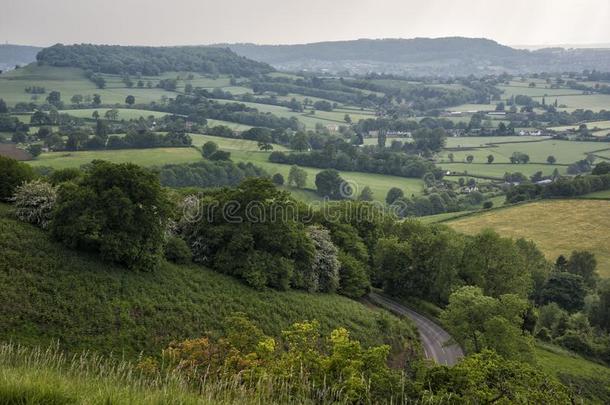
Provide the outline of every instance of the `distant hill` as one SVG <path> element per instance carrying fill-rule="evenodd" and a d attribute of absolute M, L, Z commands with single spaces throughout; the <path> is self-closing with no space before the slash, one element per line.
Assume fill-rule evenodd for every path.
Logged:
<path fill-rule="evenodd" d="M 76 67 L 95 72 L 114 74 L 129 74 L 158 75 L 165 72 L 174 71 L 189 71 L 210 74 L 231 74 L 239 76 L 248 76 L 272 72 L 274 69 L 266 63 L 254 61 L 238 55 L 227 48 L 197 46 L 157 47 L 103 45 L 82 44 L 70 45 L 57 44 L 48 48 L 43 49 L 37 56 L 37 60 L 41 63 L 58 67 Z"/>
<path fill-rule="evenodd" d="M 348 70 L 353 73 L 382 72 L 421 75 L 437 74 L 442 75 L 460 75 L 492 73 L 505 71 L 514 73 L 528 72 L 578 70 L 589 69 L 610 71 L 610 50 L 602 49 L 569 49 L 556 48 L 533 51 L 512 48 L 488 39 L 451 37 L 449 38 L 382 39 L 376 40 L 368 39 L 291 45 L 222 44 L 242 56 L 268 63 L 279 69 L 288 70 L 325 70 L 336 72 Z"/>
<path fill-rule="evenodd" d="M 0 45 L 0 70 L 4 71 L 12 69 L 17 65 L 26 65 L 36 60 L 36 55 L 42 48 L 30 46 L 12 45 L 5 44 L 7 45 Z"/>

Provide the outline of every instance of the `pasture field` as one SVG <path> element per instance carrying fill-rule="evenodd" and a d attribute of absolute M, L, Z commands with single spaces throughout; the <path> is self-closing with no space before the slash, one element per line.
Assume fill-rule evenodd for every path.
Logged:
<path fill-rule="evenodd" d="M 547 157 L 552 154 L 556 159 L 556 163 L 562 165 L 568 165 L 586 157 L 587 153 L 594 152 L 603 156 L 604 150 L 608 148 L 606 144 L 595 142 L 564 141 L 548 139 L 537 142 L 528 142 L 500 143 L 487 145 L 470 149 L 471 146 L 461 145 L 456 141 L 451 142 L 464 147 L 464 150 L 443 150 L 440 154 L 440 160 L 445 163 L 449 162 L 448 153 L 454 154 L 454 162 L 465 162 L 468 155 L 474 156 L 474 163 L 486 163 L 488 155 L 494 155 L 494 164 L 510 163 L 510 157 L 515 152 L 522 152 L 529 155 L 531 164 L 546 164 Z M 477 142 L 469 142 L 467 144 L 473 145 Z"/>
<path fill-rule="evenodd" d="M 555 97 L 567 95 L 582 95 L 582 91 L 568 88 L 562 88 L 554 89 L 549 87 L 551 86 L 545 83 L 543 86 L 537 83 L 536 87 L 528 87 L 529 82 L 524 83 L 518 82 L 511 82 L 509 86 L 504 85 L 496 86 L 503 91 L 502 98 L 505 100 L 511 98 L 511 96 L 523 95 L 533 97 L 547 97 L 546 103 L 549 104 L 554 102 Z"/>
<path fill-rule="evenodd" d="M 463 104 L 458 106 L 448 108 L 447 110 L 450 111 L 460 112 L 481 111 L 494 111 L 497 105 L 493 104 Z"/>
<path fill-rule="evenodd" d="M 477 177 L 477 176 L 503 178 L 505 173 L 512 173 L 519 172 L 527 176 L 531 176 L 540 170 L 545 175 L 551 175 L 556 167 L 560 174 L 566 174 L 567 166 L 543 164 L 521 164 L 499 163 L 488 164 L 486 163 L 475 163 L 478 161 L 475 158 L 475 162 L 470 164 L 466 163 L 450 163 L 446 162 L 438 163 L 439 166 L 445 170 L 454 172 L 465 173 Z"/>
<path fill-rule="evenodd" d="M 175 93 L 156 88 L 146 89 L 128 88 L 121 82 L 115 87 L 111 86 L 114 82 L 109 83 L 105 89 L 99 89 L 89 80 L 85 76 L 83 70 L 76 68 L 61 68 L 32 64 L 0 75 L 0 94 L 9 106 L 13 106 L 19 102 L 32 102 L 32 95 L 25 92 L 25 88 L 31 86 L 40 86 L 46 88 L 46 93 L 38 95 L 38 102 L 44 101 L 49 92 L 55 90 L 61 92 L 61 99 L 66 105 L 70 105 L 70 98 L 77 93 L 84 96 L 91 96 L 99 93 L 104 104 L 117 104 L 124 105 L 126 96 L 133 95 L 138 103 L 147 103 L 160 100 L 162 96 L 175 97 Z"/>
<path fill-rule="evenodd" d="M 406 196 L 417 195 L 423 193 L 423 182 L 421 179 L 407 178 L 378 174 L 356 172 L 340 171 L 341 176 L 352 184 L 357 190 L 358 194 L 364 186 L 369 186 L 372 190 L 374 195 L 374 199 L 378 201 L 385 201 L 386 194 L 390 188 L 395 187 L 401 188 L 404 192 Z M 281 173 L 287 181 L 291 165 L 287 165 L 269 162 L 268 159 L 269 152 L 232 151 L 231 156 L 232 160 L 237 162 L 241 161 L 250 162 L 264 169 L 271 175 Z M 307 167 L 302 167 L 308 174 L 306 189 L 315 190 L 315 177 L 322 169 Z"/>
<path fill-rule="evenodd" d="M 215 142 L 221 150 L 259 151 L 258 142 L 253 140 L 237 139 L 221 137 L 209 135 L 193 134 L 189 134 L 193 141 L 193 146 L 200 146 L 209 141 Z M 273 144 L 273 151 L 284 151 L 289 150 L 285 147 L 277 144 Z"/>
<path fill-rule="evenodd" d="M 581 124 L 586 124 L 588 129 L 592 131 L 598 130 L 603 130 L 610 129 L 610 119 L 605 121 L 598 121 L 584 122 Z M 572 125 L 553 127 L 548 128 L 557 131 L 577 130 L 580 124 Z"/>
<path fill-rule="evenodd" d="M 606 200 L 610 200 L 610 190 L 603 190 L 605 191 L 594 192 L 580 197 L 580 198 L 585 199 L 595 199 Z"/>
<path fill-rule="evenodd" d="M 561 96 L 557 97 L 559 106 L 558 110 L 571 111 L 578 109 L 589 109 L 593 111 L 608 110 L 610 109 L 610 95 L 602 94 L 592 94 L 588 95 L 579 95 Z M 561 105 L 565 105 L 567 107 L 561 107 Z M 546 103 L 550 103 L 548 99 Z"/>
<path fill-rule="evenodd" d="M 61 169 L 71 167 L 79 167 L 92 161 L 98 159 L 109 161 L 115 163 L 132 163 L 143 166 L 158 166 L 168 164 L 193 163 L 202 160 L 201 154 L 194 148 L 161 148 L 139 149 L 107 150 L 98 151 L 54 152 L 43 153 L 35 160 L 27 162 L 35 167 L 46 166 L 56 169 Z"/>
<path fill-rule="evenodd" d="M 610 277 L 610 211 L 610 202 L 606 201 L 574 199 L 575 200 L 547 200 L 494 210 L 461 218 L 446 223 L 450 226 L 461 232 L 472 234 L 479 232 L 485 228 L 492 228 L 502 235 L 517 238 L 523 238 L 533 240 L 550 261 L 555 261 L 560 254 L 567 256 L 574 250 L 587 250 L 595 253 L 598 263 L 598 272 L 603 277 Z"/>
<path fill-rule="evenodd" d="M 147 118 L 150 116 L 157 118 L 172 114 L 169 114 L 164 112 L 145 110 L 140 109 L 118 108 L 118 120 L 129 120 L 133 119 L 137 121 L 140 117 Z M 93 119 L 92 115 L 95 110 L 99 113 L 100 117 L 104 117 L 104 115 L 110 108 L 102 108 L 98 109 L 92 108 L 90 109 L 76 109 L 62 110 L 61 112 L 78 118 Z"/>
<path fill-rule="evenodd" d="M 226 121 L 211 119 L 206 119 L 207 123 L 207 126 L 212 127 L 221 125 L 226 126 L 230 128 L 235 131 L 242 132 L 240 131 L 245 131 L 251 128 L 252 128 L 252 126 Z"/>
<path fill-rule="evenodd" d="M 550 138 L 546 137 L 532 136 L 504 136 L 482 137 L 469 137 L 465 136 L 463 137 L 448 137 L 446 143 L 446 148 L 467 147 L 486 147 L 490 144 L 501 143 L 515 143 L 533 141 L 537 141 Z"/>

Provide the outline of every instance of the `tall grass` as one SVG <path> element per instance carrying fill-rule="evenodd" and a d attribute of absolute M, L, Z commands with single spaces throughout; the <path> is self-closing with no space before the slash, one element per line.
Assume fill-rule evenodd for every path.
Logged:
<path fill-rule="evenodd" d="M 333 390 L 324 384 L 316 386 L 311 383 L 303 373 L 298 373 L 290 380 L 270 376 L 262 377 L 252 386 L 245 387 L 238 377 L 214 378 L 193 381 L 175 372 L 156 372 L 151 374 L 140 371 L 133 363 L 115 360 L 87 352 L 70 356 L 65 355 L 55 345 L 44 348 L 30 348 L 12 343 L 0 344 L 0 404 L 46 404 L 50 405 L 69 404 L 259 404 L 337 404 L 346 403 L 342 398 L 342 393 Z"/>

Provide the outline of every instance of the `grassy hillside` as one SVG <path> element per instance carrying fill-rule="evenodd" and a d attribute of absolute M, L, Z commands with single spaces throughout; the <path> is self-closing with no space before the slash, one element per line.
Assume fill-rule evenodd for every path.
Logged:
<path fill-rule="evenodd" d="M 223 318 L 237 311 L 245 312 L 270 335 L 275 335 L 295 321 L 318 319 L 324 333 L 343 325 L 353 332 L 353 336 L 368 345 L 398 340 L 399 334 L 412 338 L 415 334 L 410 324 L 384 313 L 376 312 L 357 302 L 337 295 L 298 292 L 256 291 L 233 279 L 196 265 L 180 266 L 164 263 L 154 273 L 135 272 L 101 262 L 95 257 L 69 250 L 50 240 L 47 234 L 36 228 L 13 219 L 10 206 L 0 204 L 0 340 L 45 347 L 54 342 L 67 351 L 90 350 L 100 353 L 113 353 L 132 357 L 141 352 L 156 354 L 172 340 L 201 336 L 205 332 L 216 333 L 222 331 Z"/>
<path fill-rule="evenodd" d="M 569 255 L 573 249 L 590 250 L 596 255 L 598 262 L 598 272 L 604 277 L 610 277 L 610 215 L 610 205 L 608 201 L 598 200 L 580 200 L 550 200 L 530 203 L 486 212 L 461 218 L 446 223 L 451 227 L 461 232 L 468 233 L 476 233 L 485 228 L 493 228 L 502 235 L 514 237 L 522 237 L 535 241 L 549 259 L 554 261 L 560 254 Z"/>
<path fill-rule="evenodd" d="M 536 360 L 540 367 L 546 372 L 555 376 L 563 383 L 569 387 L 588 403 L 597 403 L 601 404 L 610 402 L 610 368 L 589 361 L 573 353 L 559 347 L 541 343 L 537 343 L 535 350 Z"/>

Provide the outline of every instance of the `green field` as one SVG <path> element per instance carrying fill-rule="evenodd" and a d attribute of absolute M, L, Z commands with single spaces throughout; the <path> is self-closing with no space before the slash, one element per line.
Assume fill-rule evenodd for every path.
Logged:
<path fill-rule="evenodd" d="M 554 89 L 550 88 L 550 85 L 546 84 L 537 83 L 536 87 L 528 87 L 529 81 L 524 83 L 520 82 L 512 82 L 508 85 L 498 86 L 499 89 L 503 91 L 502 98 L 507 100 L 513 96 L 522 95 L 533 97 L 546 97 L 546 103 L 551 104 L 554 100 L 556 96 L 571 95 L 581 95 L 582 91 L 566 88 L 562 88 Z"/>
<path fill-rule="evenodd" d="M 194 134 L 189 134 L 193 141 L 193 146 L 200 146 L 209 141 L 214 142 L 218 145 L 220 149 L 226 150 L 257 151 L 259 150 L 258 143 L 257 141 L 241 139 L 226 138 L 222 137 L 208 135 Z M 288 149 L 281 145 L 273 144 L 273 151 L 285 151 Z"/>
<path fill-rule="evenodd" d="M 340 171 L 341 176 L 352 184 L 359 194 L 364 186 L 369 186 L 372 190 L 376 201 L 384 201 L 387 193 L 390 188 L 395 187 L 401 188 L 404 192 L 406 196 L 417 195 L 421 194 L 423 190 L 423 181 L 419 179 L 368 173 Z M 268 161 L 269 152 L 260 152 L 234 151 L 231 158 L 235 161 L 251 162 L 264 169 L 270 174 L 280 173 L 287 179 L 291 165 L 272 163 Z M 305 167 L 302 168 L 308 173 L 307 183 L 306 187 L 315 191 L 315 176 L 321 169 Z"/>
<path fill-rule="evenodd" d="M 556 97 L 560 106 L 558 110 L 572 111 L 578 109 L 589 109 L 595 111 L 606 110 L 610 110 L 610 95 L 602 94 L 593 94 L 589 95 L 580 95 L 562 96 Z M 565 105 L 566 107 L 561 107 L 561 105 Z"/>
<path fill-rule="evenodd" d="M 517 238 L 521 237 L 533 240 L 545 254 L 549 260 L 554 261 L 561 254 L 567 256 L 574 250 L 589 250 L 595 254 L 598 262 L 598 272 L 604 277 L 610 277 L 610 211 L 610 205 L 609 201 L 573 199 L 575 200 L 549 200 L 531 203 L 495 210 L 474 215 L 447 222 L 451 227 L 461 232 L 471 234 L 479 232 L 485 228 L 492 228 L 502 235 Z"/>
<path fill-rule="evenodd" d="M 607 404 L 610 399 L 610 368 L 604 366 L 590 361 L 564 349 L 551 345 L 538 342 L 535 348 L 535 354 L 538 365 L 546 372 L 557 377 L 563 383 L 574 388 L 578 394 L 586 403 Z"/>
<path fill-rule="evenodd" d="M 56 169 L 61 169 L 71 167 L 79 167 L 92 161 L 97 159 L 106 160 L 115 163 L 124 163 L 128 162 L 144 166 L 159 166 L 167 164 L 192 163 L 202 160 L 201 154 L 195 148 L 152 148 L 150 149 L 136 149 L 89 151 L 65 152 L 55 152 L 43 153 L 35 160 L 26 162 L 34 166 L 47 166 Z"/>
<path fill-rule="evenodd" d="M 460 173 L 466 173 L 475 177 L 486 177 L 503 178 L 505 173 L 512 173 L 519 172 L 527 176 L 531 176 L 540 170 L 545 175 L 551 175 L 556 167 L 561 174 L 566 174 L 566 166 L 543 164 L 521 164 L 499 163 L 488 164 L 486 163 L 475 163 L 482 161 L 483 157 L 478 159 L 475 158 L 475 162 L 470 164 L 466 163 L 456 163 L 442 162 L 437 165 L 448 171 Z"/>
<path fill-rule="evenodd" d="M 159 118 L 170 114 L 164 112 L 136 109 L 118 108 L 120 109 L 116 109 L 118 112 L 118 120 L 124 120 L 139 119 L 140 117 L 147 118 L 150 116 L 157 118 Z M 91 108 L 93 109 L 79 109 L 61 110 L 61 113 L 63 113 L 80 118 L 92 118 L 93 111 L 97 111 L 99 113 L 100 117 L 104 117 L 104 114 L 111 109 L 105 108 L 97 109 Z"/>
<path fill-rule="evenodd" d="M 464 104 L 457 106 L 448 108 L 448 111 L 462 112 L 479 111 L 494 111 L 497 105 L 493 104 Z"/>
<path fill-rule="evenodd" d="M 11 71 L 0 76 L 0 94 L 10 107 L 19 102 L 32 102 L 32 96 L 24 91 L 27 86 L 40 86 L 45 88 L 47 93 L 39 95 L 38 102 L 42 102 L 51 90 L 60 91 L 62 100 L 66 105 L 70 105 L 70 99 L 73 95 L 78 94 L 85 96 L 96 94 L 100 95 L 104 104 L 117 104 L 124 105 L 126 96 L 131 95 L 135 96 L 137 103 L 147 103 L 160 100 L 162 96 L 175 97 L 175 93 L 156 88 L 148 89 L 128 88 L 121 82 L 115 85 L 121 87 L 112 87 L 113 82 L 108 83 L 107 89 L 99 89 L 89 80 L 85 76 L 81 69 L 73 68 L 59 68 L 32 64 L 25 67 Z"/>
<path fill-rule="evenodd" d="M 473 137 L 465 136 L 463 137 L 448 137 L 445 145 L 447 148 L 468 147 L 486 147 L 490 144 L 512 142 L 510 143 L 515 143 L 533 141 L 539 141 L 545 139 L 549 139 L 548 137 L 530 136 L 504 136 L 482 137 Z"/>

